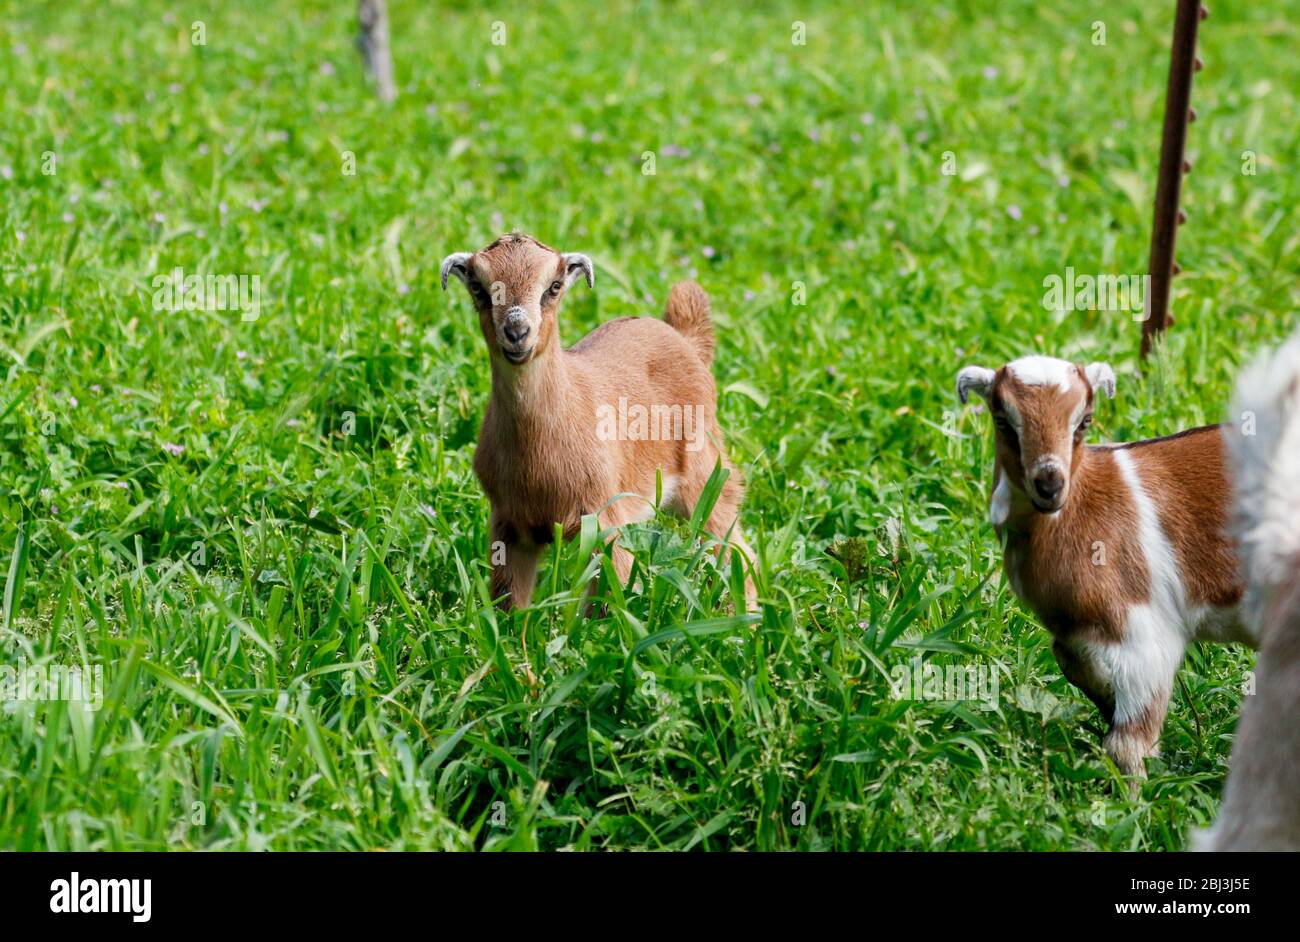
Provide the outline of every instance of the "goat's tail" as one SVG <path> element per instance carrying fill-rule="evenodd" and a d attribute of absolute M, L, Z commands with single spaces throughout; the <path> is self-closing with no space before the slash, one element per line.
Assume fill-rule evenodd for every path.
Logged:
<path fill-rule="evenodd" d="M 1235 510 L 1234 528 L 1239 546 L 1243 574 L 1248 583 L 1248 615 L 1253 629 L 1260 629 L 1258 605 L 1275 588 L 1294 580 L 1300 572 L 1300 332 L 1281 347 L 1260 357 L 1241 374 L 1225 434 L 1232 463 Z"/>
<path fill-rule="evenodd" d="M 664 314 L 664 320 L 687 339 L 695 349 L 697 354 L 706 366 L 710 365 L 714 356 L 715 342 L 710 316 L 710 303 L 707 293 L 694 281 L 681 281 L 671 287 Z"/>

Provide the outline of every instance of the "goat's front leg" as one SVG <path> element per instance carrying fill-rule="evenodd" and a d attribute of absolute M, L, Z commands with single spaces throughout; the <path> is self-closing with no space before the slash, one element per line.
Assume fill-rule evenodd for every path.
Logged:
<path fill-rule="evenodd" d="M 1053 655 L 1065 678 L 1087 696 L 1094 704 L 1102 715 L 1108 728 L 1113 724 L 1115 705 L 1114 695 L 1107 681 L 1100 675 L 1091 659 L 1081 656 L 1072 644 L 1057 637 L 1053 642 Z"/>
<path fill-rule="evenodd" d="M 1147 778 L 1144 758 L 1159 754 L 1159 739 L 1167 714 L 1172 688 L 1171 683 L 1158 690 L 1152 690 L 1140 697 L 1133 697 L 1127 701 L 1122 697 L 1117 697 L 1115 718 L 1102 742 L 1103 748 L 1125 775 L 1139 780 Z"/>
<path fill-rule="evenodd" d="M 1114 708 L 1110 730 L 1103 739 L 1103 748 L 1124 774 L 1137 780 L 1146 778 L 1145 758 L 1158 754 L 1159 740 L 1167 714 L 1176 673 L 1181 663 L 1186 643 L 1178 627 L 1159 622 L 1146 605 L 1132 608 L 1119 641 L 1098 640 L 1089 642 L 1087 648 L 1096 673 L 1104 679 L 1113 696 Z M 1135 793 L 1139 784 L 1135 780 L 1131 788 Z"/>
<path fill-rule="evenodd" d="M 514 527 L 501 521 L 493 514 L 490 528 L 492 540 L 490 560 L 492 564 L 490 585 L 492 597 L 503 610 L 526 607 L 531 604 L 536 578 L 541 549 L 535 545 L 522 543 Z"/>

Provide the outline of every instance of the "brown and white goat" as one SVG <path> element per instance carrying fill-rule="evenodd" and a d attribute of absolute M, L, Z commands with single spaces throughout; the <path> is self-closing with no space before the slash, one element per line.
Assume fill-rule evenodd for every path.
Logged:
<path fill-rule="evenodd" d="M 1241 375 L 1232 415 L 1237 424 L 1224 429 L 1232 464 L 1236 515 L 1233 523 L 1247 585 L 1243 607 L 1247 624 L 1259 641 L 1254 694 L 1244 699 L 1217 825 L 1194 841 L 1199 850 L 1300 850 L 1300 706 L 1300 333 L 1274 354 L 1264 357 Z"/>
<path fill-rule="evenodd" d="M 1049 357 L 1024 357 L 995 370 L 971 365 L 960 371 L 956 385 L 963 403 L 972 391 L 986 399 L 996 430 L 996 453 L 990 519 L 1005 540 L 1004 569 L 1012 588 L 1053 633 L 1053 652 L 1065 676 L 1094 702 L 1110 726 L 1102 746 L 1125 775 L 1145 777 L 1145 757 L 1156 754 L 1177 670 L 1190 640 L 1251 641 L 1237 613 L 1243 590 L 1233 544 L 1228 535 L 1229 487 L 1223 438 L 1217 425 L 1129 444 L 1085 445 L 1097 391 L 1113 397 L 1116 377 L 1108 364 L 1081 365 Z"/>
<path fill-rule="evenodd" d="M 658 475 L 662 476 L 661 508 L 690 516 L 719 459 L 729 473 L 705 526 L 716 538 L 728 540 L 753 561 L 737 521 L 744 485 L 723 451 L 723 438 L 716 421 L 716 390 L 710 369 L 714 347 L 707 294 L 693 282 L 678 282 L 670 291 L 663 319 L 629 316 L 602 324 L 571 348 L 561 349 L 558 321 L 560 300 L 578 277 L 594 287 L 594 266 L 585 254 L 559 252 L 526 235 L 512 232 L 476 252 L 450 254 L 441 265 L 442 286 L 451 275 L 465 283 L 478 314 L 491 365 L 492 389 L 473 465 L 491 505 L 490 538 L 505 553 L 493 555 L 492 593 L 506 608 L 530 605 L 539 561 L 558 522 L 569 539 L 579 530 L 581 516 L 594 513 L 605 530 L 649 518 L 654 512 Z M 610 551 L 618 577 L 626 583 L 633 565 L 630 553 L 615 542 Z M 752 601 L 752 582 L 747 581 L 747 601 Z"/>

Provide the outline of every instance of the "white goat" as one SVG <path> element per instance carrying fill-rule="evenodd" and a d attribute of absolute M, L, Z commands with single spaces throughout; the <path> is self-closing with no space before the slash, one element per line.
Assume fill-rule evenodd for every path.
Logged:
<path fill-rule="evenodd" d="M 1274 354 L 1262 357 L 1240 377 L 1232 418 L 1237 425 L 1224 430 L 1233 467 L 1236 515 L 1235 526 L 1247 586 L 1243 608 L 1248 625 L 1259 640 L 1254 696 L 1244 698 L 1218 823 L 1193 842 L 1199 850 L 1300 850 L 1300 692 L 1300 332 Z"/>

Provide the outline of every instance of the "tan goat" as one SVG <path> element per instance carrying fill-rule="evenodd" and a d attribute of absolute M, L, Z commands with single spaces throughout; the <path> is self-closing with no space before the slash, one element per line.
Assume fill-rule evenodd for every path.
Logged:
<path fill-rule="evenodd" d="M 1252 642 L 1237 613 L 1243 590 L 1233 544 L 1226 532 L 1230 501 L 1224 444 L 1218 425 L 1190 430 L 1176 435 L 1126 444 L 1090 446 L 1083 441 L 1093 415 L 1095 390 L 1114 396 L 1115 374 L 1107 364 L 1080 365 L 1048 357 L 1024 357 L 995 370 L 968 366 L 958 374 L 958 391 L 963 403 L 972 391 L 986 398 L 996 430 L 996 454 L 990 520 L 1005 539 L 1004 568 L 1012 589 L 1034 611 L 1053 635 L 1053 651 L 1064 674 L 1096 704 L 1110 727 L 1102 745 L 1126 776 L 1145 777 L 1145 757 L 1156 754 L 1175 676 L 1189 641 L 1204 640 Z"/>
<path fill-rule="evenodd" d="M 653 514 L 658 472 L 662 475 L 661 508 L 689 516 L 719 460 L 729 473 L 705 526 L 711 534 L 736 546 L 751 562 L 754 558 L 741 533 L 738 518 L 744 483 L 723 452 L 723 438 L 716 421 L 716 390 L 710 369 L 714 347 L 707 294 L 694 282 L 677 283 L 670 292 L 663 319 L 627 316 L 601 325 L 571 348 L 561 348 L 558 321 L 559 304 L 568 287 L 581 276 L 594 287 L 593 263 L 583 254 L 558 252 L 527 235 L 512 232 L 475 253 L 453 253 L 441 263 L 443 289 L 450 274 L 464 282 L 475 305 L 491 361 L 492 389 L 473 465 L 491 504 L 490 538 L 505 558 L 494 554 L 492 593 L 506 608 L 530 605 L 539 561 L 557 522 L 568 539 L 578 531 L 582 515 L 596 513 L 603 529 L 647 519 Z M 610 551 L 617 574 L 625 584 L 631 572 L 632 555 L 615 541 Z M 752 602 L 752 581 L 746 581 L 747 602 Z"/>
<path fill-rule="evenodd" d="M 1232 415 L 1236 425 L 1224 429 L 1232 461 L 1236 518 L 1234 522 L 1247 588 L 1243 607 L 1249 627 L 1259 639 L 1254 695 L 1244 698 L 1222 804 L 1216 826 L 1194 842 L 1199 850 L 1300 850 L 1300 702 L 1300 337 L 1299 333 L 1277 352 L 1263 358 L 1241 376 Z"/>

